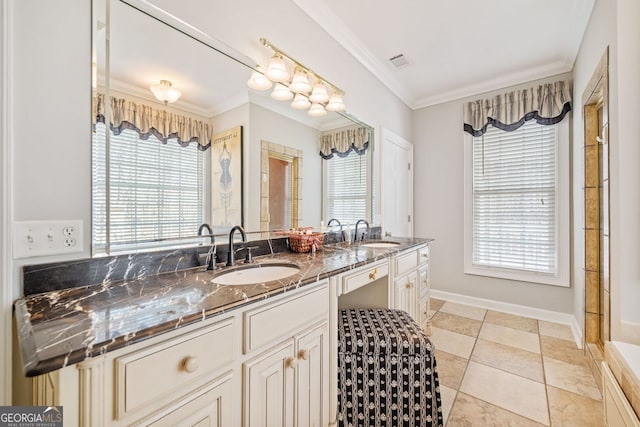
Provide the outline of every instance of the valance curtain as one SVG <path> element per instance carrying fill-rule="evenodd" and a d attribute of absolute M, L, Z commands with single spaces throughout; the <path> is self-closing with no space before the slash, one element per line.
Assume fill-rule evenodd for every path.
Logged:
<path fill-rule="evenodd" d="M 369 145 L 369 129 L 362 126 L 358 127 L 346 129 L 321 135 L 321 145 L 319 154 L 324 159 L 329 159 L 336 155 L 339 157 L 347 157 L 352 150 L 360 155 L 364 154 Z"/>
<path fill-rule="evenodd" d="M 570 82 L 565 80 L 543 84 L 538 86 L 501 94 L 489 99 L 482 99 L 469 102 L 464 105 L 464 131 L 474 136 L 480 136 L 485 133 L 489 124 L 506 131 L 512 131 L 518 129 L 526 121 L 535 119 L 537 123 L 544 125 L 552 125 L 560 122 L 571 109 L 571 103 Z"/>
<path fill-rule="evenodd" d="M 152 134 L 165 144 L 169 139 L 176 139 L 180 145 L 186 146 L 195 141 L 201 151 L 209 148 L 213 133 L 211 124 L 185 116 L 124 99 L 110 96 L 110 128 L 115 135 L 119 135 L 123 129 L 135 130 L 144 141 Z M 96 121 L 105 123 L 105 94 L 98 94 L 94 102 L 94 116 Z"/>

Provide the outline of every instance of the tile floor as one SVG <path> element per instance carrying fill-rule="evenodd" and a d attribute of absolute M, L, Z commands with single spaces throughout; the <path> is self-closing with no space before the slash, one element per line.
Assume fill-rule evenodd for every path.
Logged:
<path fill-rule="evenodd" d="M 431 338 L 436 348 L 436 359 L 438 366 L 445 422 L 446 427 L 469 426 L 528 426 L 603 427 L 604 421 L 601 394 L 589 367 L 586 354 L 576 346 L 569 326 L 433 299 L 431 303 L 432 334 Z"/>

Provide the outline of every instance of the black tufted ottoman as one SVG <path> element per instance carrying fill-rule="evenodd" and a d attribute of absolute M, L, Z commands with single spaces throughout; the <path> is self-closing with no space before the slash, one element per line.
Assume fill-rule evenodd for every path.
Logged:
<path fill-rule="evenodd" d="M 348 309 L 339 311 L 338 335 L 339 339 L 338 370 L 338 423 L 342 427 L 363 426 L 412 427 L 443 426 L 443 421 L 438 378 L 433 346 L 427 336 L 406 312 L 399 310 L 377 309 Z"/>

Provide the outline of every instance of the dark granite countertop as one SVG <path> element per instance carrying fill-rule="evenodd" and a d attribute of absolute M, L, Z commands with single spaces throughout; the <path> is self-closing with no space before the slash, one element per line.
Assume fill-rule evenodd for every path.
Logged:
<path fill-rule="evenodd" d="M 432 239 L 389 238 L 399 243 L 397 247 L 377 249 L 357 245 L 331 244 L 312 254 L 302 254 L 286 252 L 256 257 L 257 264 L 290 262 L 300 267 L 300 272 L 285 279 L 250 285 L 228 286 L 212 283 L 216 275 L 235 267 L 209 271 L 199 267 L 132 279 L 40 293 L 17 300 L 14 305 L 25 375 L 32 376 L 47 373 L 164 333 L 225 313 L 232 309 L 300 288 L 324 278 L 385 258 L 412 247 L 430 242 Z"/>

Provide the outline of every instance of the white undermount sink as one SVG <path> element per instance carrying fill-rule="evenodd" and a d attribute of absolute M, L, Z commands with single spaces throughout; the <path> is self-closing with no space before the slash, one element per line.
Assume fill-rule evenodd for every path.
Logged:
<path fill-rule="evenodd" d="M 213 284 L 224 285 L 247 285 L 258 284 L 271 281 L 284 279 L 297 273 L 301 270 L 297 265 L 288 263 L 271 263 L 267 264 L 253 264 L 240 267 L 230 271 L 218 273 L 212 280 Z"/>
<path fill-rule="evenodd" d="M 371 248 L 391 248 L 400 245 L 400 243 L 389 241 L 376 241 L 374 242 L 369 242 L 361 244 L 361 246 Z"/>

